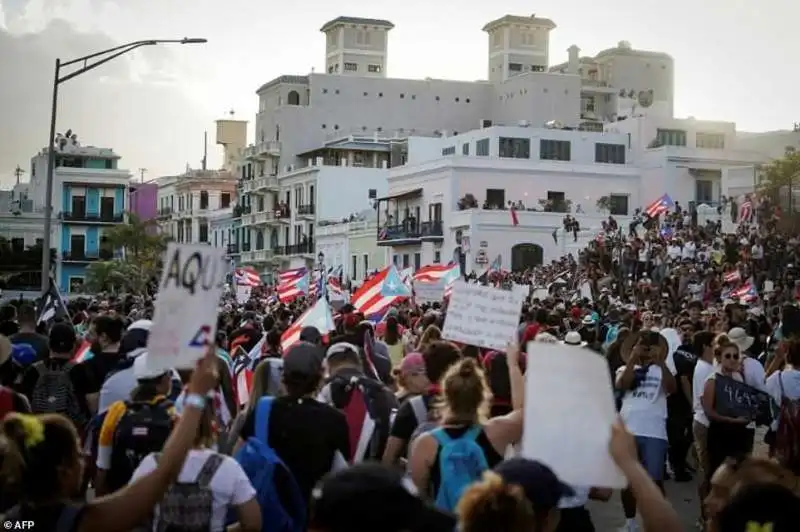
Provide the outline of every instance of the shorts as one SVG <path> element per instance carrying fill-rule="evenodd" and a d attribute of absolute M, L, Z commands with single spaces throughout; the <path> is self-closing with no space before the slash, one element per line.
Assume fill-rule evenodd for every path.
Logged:
<path fill-rule="evenodd" d="M 641 436 L 635 436 L 636 443 L 640 461 L 642 465 L 654 481 L 661 481 L 664 477 L 664 472 L 668 447 L 668 440 Z"/>

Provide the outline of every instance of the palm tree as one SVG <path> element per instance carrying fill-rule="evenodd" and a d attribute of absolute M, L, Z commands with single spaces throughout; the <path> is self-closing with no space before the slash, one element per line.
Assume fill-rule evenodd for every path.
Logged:
<path fill-rule="evenodd" d="M 115 225 L 106 230 L 103 235 L 106 245 L 115 250 L 121 250 L 124 254 L 124 270 L 129 277 L 127 285 L 137 291 L 144 290 L 151 278 L 158 275 L 163 254 L 166 249 L 167 238 L 159 233 L 157 224 L 154 220 L 150 221 L 143 221 L 133 213 L 129 213 L 127 222 Z"/>

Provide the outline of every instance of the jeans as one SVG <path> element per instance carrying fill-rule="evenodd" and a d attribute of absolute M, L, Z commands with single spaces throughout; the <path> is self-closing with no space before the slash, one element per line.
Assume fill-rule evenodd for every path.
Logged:
<path fill-rule="evenodd" d="M 640 461 L 645 469 L 654 481 L 659 481 L 663 480 L 664 471 L 668 447 L 668 441 L 664 439 L 653 438 L 651 437 L 635 436 L 636 443 Z"/>

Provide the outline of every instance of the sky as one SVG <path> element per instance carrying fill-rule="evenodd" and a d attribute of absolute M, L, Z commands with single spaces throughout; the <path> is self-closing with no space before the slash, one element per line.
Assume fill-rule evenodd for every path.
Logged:
<path fill-rule="evenodd" d="M 121 165 L 136 175 L 145 167 L 145 179 L 179 173 L 188 166 L 199 167 L 203 152 L 203 132 L 209 131 L 209 167 L 219 167 L 222 147 L 213 145 L 214 120 L 230 116 L 250 121 L 250 133 L 258 105 L 255 89 L 279 75 L 324 72 L 324 36 L 318 31 L 324 22 L 341 15 L 388 19 L 397 26 L 390 33 L 387 75 L 394 78 L 487 79 L 487 36 L 480 31 L 485 23 L 506 14 L 544 16 L 559 26 L 550 34 L 551 65 L 567 60 L 567 47 L 577 43 L 583 55 L 592 55 L 625 39 L 635 48 L 667 52 L 675 59 L 676 116 L 735 121 L 739 130 L 760 131 L 791 128 L 800 118 L 800 69 L 791 66 L 800 47 L 799 0 L 637 0 L 561 0 L 437 3 L 426 0 L 361 0 L 281 2 L 279 13 L 270 2 L 251 0 L 0 0 L 0 187 L 13 184 L 16 165 L 28 170 L 31 156 L 47 144 L 55 57 L 68 60 L 137 39 L 203 37 L 210 41 L 203 45 L 167 45 L 140 49 L 60 86 L 57 132 L 72 128 L 83 144 L 114 148 L 122 157 Z"/>

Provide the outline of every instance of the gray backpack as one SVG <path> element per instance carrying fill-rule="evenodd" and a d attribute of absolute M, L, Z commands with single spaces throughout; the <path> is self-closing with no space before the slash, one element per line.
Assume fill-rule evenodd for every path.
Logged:
<path fill-rule="evenodd" d="M 75 364 L 67 363 L 59 367 L 50 366 L 46 361 L 40 361 L 33 365 L 39 375 L 31 395 L 31 409 L 34 414 L 60 414 L 67 417 L 80 428 L 88 419 L 77 398 L 69 372 Z"/>
<path fill-rule="evenodd" d="M 409 403 L 414 413 L 418 425 L 412 434 L 408 443 L 410 448 L 411 444 L 422 434 L 433 430 L 439 426 L 438 422 L 431 419 L 428 409 L 425 404 L 424 397 L 420 395 L 410 398 Z"/>
<path fill-rule="evenodd" d="M 194 482 L 181 483 L 175 482 L 170 486 L 162 500 L 158 505 L 158 516 L 156 520 L 154 529 L 158 532 L 206 532 L 210 530 L 213 513 L 213 494 L 209 486 L 213 478 L 224 460 L 224 455 L 214 454 L 206 460 Z M 161 455 L 155 455 L 156 462 Z"/>

